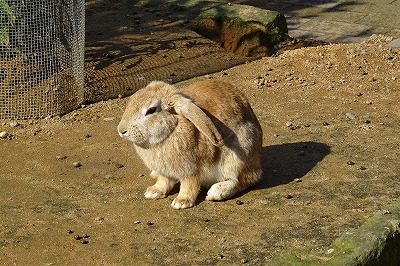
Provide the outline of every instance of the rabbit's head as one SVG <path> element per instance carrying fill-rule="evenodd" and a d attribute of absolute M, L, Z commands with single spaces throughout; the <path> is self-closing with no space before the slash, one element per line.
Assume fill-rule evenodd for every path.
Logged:
<path fill-rule="evenodd" d="M 133 94 L 129 100 L 126 109 L 118 126 L 118 132 L 121 137 L 133 142 L 136 145 L 146 148 L 162 143 L 174 130 L 182 118 L 188 120 L 194 124 L 199 131 L 203 134 L 216 146 L 223 146 L 222 137 L 209 117 L 189 98 L 182 94 L 173 86 L 163 82 L 157 81 L 152 81 L 149 85 Z"/>

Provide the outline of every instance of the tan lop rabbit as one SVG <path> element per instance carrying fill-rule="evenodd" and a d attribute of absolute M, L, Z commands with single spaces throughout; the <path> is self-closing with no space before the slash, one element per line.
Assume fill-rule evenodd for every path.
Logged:
<path fill-rule="evenodd" d="M 180 182 L 180 190 L 178 195 L 173 201 L 171 206 L 176 209 L 182 209 L 194 206 L 201 187 L 209 188 L 206 200 L 217 201 L 226 199 L 247 188 L 261 178 L 262 173 L 260 160 L 262 144 L 262 129 L 250 105 L 244 95 L 232 85 L 221 81 L 206 80 L 196 82 L 179 89 L 164 82 L 154 81 L 131 96 L 118 127 L 119 136 L 133 142 L 137 153 L 151 171 L 150 175 L 158 181 L 152 186 L 148 187 L 144 195 L 150 199 L 157 199 L 166 197 L 176 184 Z"/>

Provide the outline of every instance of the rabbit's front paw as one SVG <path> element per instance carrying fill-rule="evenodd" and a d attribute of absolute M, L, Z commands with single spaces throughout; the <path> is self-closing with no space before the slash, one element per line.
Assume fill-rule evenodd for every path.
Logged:
<path fill-rule="evenodd" d="M 150 186 L 150 188 L 149 186 L 144 194 L 145 198 L 150 199 L 157 199 L 164 198 L 166 197 L 166 193 L 162 191 L 158 190 L 160 189 L 154 186 Z"/>
<path fill-rule="evenodd" d="M 195 202 L 195 200 L 187 197 L 180 196 L 178 195 L 173 201 L 171 205 L 174 209 L 184 209 L 189 208 L 194 206 Z"/>
<path fill-rule="evenodd" d="M 226 180 L 228 181 L 223 181 L 215 184 L 211 186 L 207 193 L 206 200 L 211 201 L 220 201 L 228 198 L 235 194 L 238 191 L 237 182 L 236 180 Z"/>

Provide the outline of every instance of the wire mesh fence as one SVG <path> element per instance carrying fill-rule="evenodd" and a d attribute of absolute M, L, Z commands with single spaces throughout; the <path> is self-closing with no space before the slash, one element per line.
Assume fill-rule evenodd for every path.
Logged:
<path fill-rule="evenodd" d="M 32 1 L 10 0 L 0 0 L 0 119 L 10 118 L 15 119 L 38 118 L 63 114 L 77 108 L 84 100 L 84 31 L 85 21 L 84 14 L 85 0 L 44 0 Z"/>

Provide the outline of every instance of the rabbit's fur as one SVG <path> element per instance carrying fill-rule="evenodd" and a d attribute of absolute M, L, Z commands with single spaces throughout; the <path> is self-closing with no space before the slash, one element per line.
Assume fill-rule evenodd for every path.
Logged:
<path fill-rule="evenodd" d="M 157 180 L 153 186 L 148 187 L 145 193 L 146 198 L 156 199 L 166 197 L 176 184 L 180 182 L 180 192 L 170 205 L 174 208 L 179 209 L 193 207 L 201 187 L 209 188 L 206 199 L 214 201 L 226 199 L 247 188 L 261 177 L 260 155 L 262 146 L 262 129 L 250 105 L 244 95 L 232 85 L 221 81 L 206 80 L 196 82 L 179 89 L 164 82 L 154 81 L 131 96 L 118 127 L 118 131 L 121 137 L 133 142 L 137 153 L 151 172 L 151 176 Z"/>

